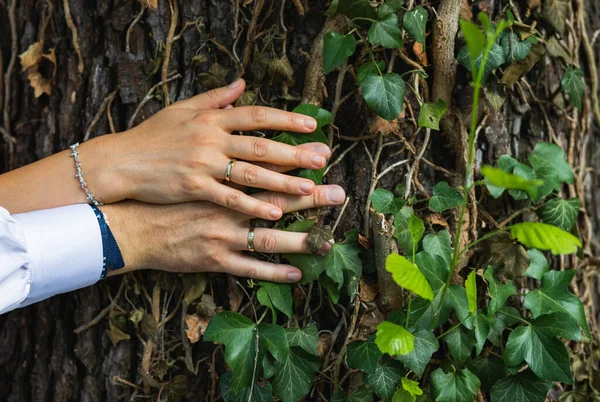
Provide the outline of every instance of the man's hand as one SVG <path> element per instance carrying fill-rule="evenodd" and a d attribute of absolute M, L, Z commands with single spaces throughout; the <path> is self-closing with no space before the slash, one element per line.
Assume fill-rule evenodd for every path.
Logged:
<path fill-rule="evenodd" d="M 208 202 L 195 202 L 160 206 L 131 201 L 101 207 L 107 216 L 112 230 L 121 249 L 126 267 L 108 274 L 117 274 L 138 269 L 150 268 L 176 272 L 224 272 L 236 275 L 279 282 L 296 282 L 303 276 L 300 270 L 289 265 L 268 263 L 245 255 L 241 252 L 247 249 L 247 238 L 251 216 L 242 214 Z M 334 185 L 317 186 L 311 196 L 290 195 L 268 192 L 253 195 L 256 200 L 273 204 L 286 213 L 315 207 L 339 205 L 345 200 L 345 193 L 341 187 Z M 256 227 L 254 244 L 256 252 L 277 253 L 310 253 L 307 241 L 308 233 L 296 233 Z M 332 245 L 326 243 L 320 252 L 328 252 Z"/>

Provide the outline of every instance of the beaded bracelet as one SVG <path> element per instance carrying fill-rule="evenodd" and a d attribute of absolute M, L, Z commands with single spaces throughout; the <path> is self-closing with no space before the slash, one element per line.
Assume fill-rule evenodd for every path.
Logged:
<path fill-rule="evenodd" d="M 83 172 L 81 168 L 81 162 L 79 158 L 79 152 L 76 148 L 81 144 L 76 143 L 72 145 L 71 144 L 70 148 L 72 152 L 70 155 L 74 158 L 77 171 L 75 177 L 79 179 L 80 185 L 84 191 L 87 197 L 86 197 L 92 204 L 96 206 L 101 206 L 105 204 L 96 200 L 93 193 L 90 192 L 87 186 L 86 182 L 83 178 Z"/>

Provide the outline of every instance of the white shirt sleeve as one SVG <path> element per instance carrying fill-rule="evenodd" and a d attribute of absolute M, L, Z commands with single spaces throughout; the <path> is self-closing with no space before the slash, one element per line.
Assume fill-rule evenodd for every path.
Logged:
<path fill-rule="evenodd" d="M 70 206 L 21 214 L 11 215 L 0 206 L 0 314 L 43 300 L 57 294 L 71 291 L 91 285 L 99 280 L 103 263 L 102 239 L 98 222 L 93 210 L 86 203 Z"/>

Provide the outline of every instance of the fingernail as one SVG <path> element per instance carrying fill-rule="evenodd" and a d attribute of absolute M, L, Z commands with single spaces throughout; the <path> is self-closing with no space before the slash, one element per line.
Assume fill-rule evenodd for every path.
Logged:
<path fill-rule="evenodd" d="M 289 273 L 288 273 L 287 277 L 290 282 L 296 282 L 300 280 L 302 276 L 301 273 L 297 272 L 291 272 Z"/>
<path fill-rule="evenodd" d="M 313 155 L 311 159 L 312 163 L 320 167 L 324 165 L 326 160 L 325 159 L 323 156 L 319 155 Z"/>
<path fill-rule="evenodd" d="M 317 125 L 317 123 L 315 119 L 311 118 L 305 118 L 304 120 L 304 124 L 307 129 L 311 129 L 312 130 L 316 129 Z"/>
<path fill-rule="evenodd" d="M 271 209 L 270 211 L 270 215 L 272 218 L 279 219 L 281 216 L 281 211 L 277 209 Z"/>
<path fill-rule="evenodd" d="M 307 194 L 312 192 L 314 187 L 312 182 L 304 181 L 299 184 L 299 188 L 302 192 L 307 193 Z"/>
<path fill-rule="evenodd" d="M 327 158 L 331 155 L 331 152 L 329 147 L 323 144 L 315 144 L 315 145 L 311 147 L 311 150 L 324 156 Z"/>
<path fill-rule="evenodd" d="M 229 88 L 231 89 L 239 87 L 242 83 L 243 80 L 241 79 L 237 79 L 237 80 L 229 84 L 228 87 Z"/>
<path fill-rule="evenodd" d="M 327 198 L 330 202 L 335 203 L 340 203 L 344 201 L 345 199 L 345 193 L 343 189 L 339 187 L 336 186 L 331 188 L 327 190 Z"/>

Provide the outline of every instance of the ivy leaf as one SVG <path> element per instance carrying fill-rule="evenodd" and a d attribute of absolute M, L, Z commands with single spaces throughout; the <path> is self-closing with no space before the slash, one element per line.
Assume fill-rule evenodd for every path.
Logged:
<path fill-rule="evenodd" d="M 416 264 L 427 279 L 431 285 L 433 291 L 436 295 L 445 284 L 448 276 L 448 266 L 442 257 L 438 255 L 433 255 L 426 251 L 421 251 L 416 255 L 415 262 Z"/>
<path fill-rule="evenodd" d="M 332 113 L 315 105 L 311 104 L 301 104 L 294 108 L 292 112 L 301 114 L 315 118 L 317 122 L 317 130 L 319 130 L 323 127 L 331 123 L 332 117 Z"/>
<path fill-rule="evenodd" d="M 395 73 L 387 73 L 382 75 L 375 74 L 369 75 L 364 79 L 361 85 L 363 97 L 370 108 L 374 110 L 378 115 L 387 120 L 394 120 L 402 111 L 405 93 L 405 83 L 399 75 Z"/>
<path fill-rule="evenodd" d="M 567 161 L 563 150 L 558 145 L 542 142 L 536 144 L 533 152 L 529 155 L 528 159 L 535 172 L 536 176 L 542 179 L 546 182 L 553 184 L 553 190 L 560 191 L 560 182 L 572 184 L 574 179 L 572 170 Z"/>
<path fill-rule="evenodd" d="M 414 214 L 409 218 L 409 228 L 412 244 L 415 249 L 417 245 L 421 239 L 425 231 L 424 222 Z"/>
<path fill-rule="evenodd" d="M 365 382 L 369 385 L 380 398 L 387 402 L 391 400 L 400 382 L 404 372 L 402 365 L 398 361 L 384 357 L 379 362 L 373 374 L 366 374 L 364 378 Z"/>
<path fill-rule="evenodd" d="M 293 302 L 292 297 L 292 289 L 290 284 L 278 284 L 260 281 L 261 288 L 257 291 L 257 300 L 264 306 L 266 306 L 273 310 L 273 314 L 276 315 L 275 309 L 279 310 L 289 318 L 292 316 L 292 306 Z"/>
<path fill-rule="evenodd" d="M 346 391 L 337 391 L 332 397 L 330 402 L 373 402 L 373 395 L 371 390 L 363 386 L 355 389 L 348 394 Z"/>
<path fill-rule="evenodd" d="M 310 390 L 313 384 L 314 377 L 321 365 L 320 358 L 307 353 L 301 349 L 296 347 L 291 347 L 288 356 L 274 376 L 273 383 L 274 393 L 284 402 L 296 402 L 302 399 Z"/>
<path fill-rule="evenodd" d="M 307 324 L 303 329 L 297 328 L 287 328 L 286 333 L 289 345 L 293 347 L 299 347 L 308 353 L 318 356 L 317 347 L 318 342 L 319 338 L 317 327 L 313 324 Z"/>
<path fill-rule="evenodd" d="M 428 11 L 423 7 L 419 6 L 411 10 L 406 12 L 403 17 L 403 28 L 409 35 L 413 39 L 423 45 L 425 45 L 425 30 L 428 18 Z"/>
<path fill-rule="evenodd" d="M 446 300 L 447 306 L 444 307 L 446 308 L 449 306 L 453 308 L 459 320 L 464 321 L 469 316 L 468 303 L 465 288 L 458 285 L 450 285 L 447 292 Z M 439 321 L 445 322 L 446 320 L 440 320 Z"/>
<path fill-rule="evenodd" d="M 491 258 L 490 262 L 494 267 L 497 273 L 503 275 L 509 279 L 519 278 L 522 276 L 529 265 L 529 257 L 524 247 L 513 240 L 504 236 L 496 236 L 491 240 L 487 244 Z"/>
<path fill-rule="evenodd" d="M 537 212 L 538 216 L 546 223 L 560 228 L 566 231 L 571 231 L 576 222 L 581 206 L 580 200 L 576 198 L 572 198 L 567 200 L 558 197 L 547 201 L 543 205 Z"/>
<path fill-rule="evenodd" d="M 403 0 L 387 0 L 380 8 L 378 11 L 379 16 L 380 15 L 386 15 L 390 13 L 395 13 L 401 10 L 402 6 L 403 6 L 404 2 Z"/>
<path fill-rule="evenodd" d="M 323 41 L 323 64 L 325 73 L 329 73 L 335 68 L 343 65 L 347 58 L 353 54 L 356 48 L 354 36 L 352 34 L 344 35 L 334 32 L 329 32 L 325 34 Z"/>
<path fill-rule="evenodd" d="M 403 206 L 394 216 L 394 221 L 395 231 L 394 235 L 398 240 L 401 248 L 404 250 L 406 254 L 411 254 L 413 249 L 413 243 L 411 234 L 410 221 L 411 217 L 415 214 L 413 208 L 408 206 Z"/>
<path fill-rule="evenodd" d="M 419 378 L 423 375 L 432 355 L 439 349 L 439 343 L 435 335 L 429 329 L 422 329 L 413 333 L 414 339 L 414 350 L 408 354 L 396 356 L 396 359 L 402 362 L 407 367 L 413 371 Z"/>
<path fill-rule="evenodd" d="M 414 350 L 414 336 L 401 326 L 388 321 L 382 321 L 377 327 L 377 331 L 375 341 L 376 344 L 383 353 L 386 353 L 392 356 L 397 355 L 405 355 Z"/>
<path fill-rule="evenodd" d="M 423 395 L 423 391 L 422 390 L 419 386 L 419 382 L 411 380 L 405 377 L 403 377 L 401 381 L 402 385 L 402 388 L 407 391 L 412 395 Z"/>
<path fill-rule="evenodd" d="M 490 331 L 488 335 L 488 339 L 493 345 L 497 346 L 501 346 L 503 343 L 503 333 L 506 328 L 515 325 L 520 321 L 517 317 L 521 316 L 518 310 L 513 307 L 509 306 L 504 306 L 498 310 L 495 319 L 491 321 Z"/>
<path fill-rule="evenodd" d="M 474 401 L 477 395 L 478 390 L 480 386 L 480 380 L 467 368 L 453 372 L 444 373 L 442 369 L 438 367 L 431 375 L 431 385 L 433 394 L 436 402 Z"/>
<path fill-rule="evenodd" d="M 581 331 L 576 321 L 569 314 L 558 312 L 554 312 L 554 313 L 542 315 L 531 321 L 531 324 L 539 330 L 551 335 L 575 341 L 581 341 Z"/>
<path fill-rule="evenodd" d="M 352 368 L 359 369 L 368 374 L 372 374 L 376 369 L 378 363 L 383 354 L 377 345 L 371 336 L 368 341 L 357 341 L 349 344 L 347 350 L 347 363 Z"/>
<path fill-rule="evenodd" d="M 244 316 L 240 314 L 232 312 L 221 312 L 212 318 L 203 336 L 204 341 L 213 341 L 225 344 L 225 359 L 233 372 L 231 383 L 233 394 L 236 394 L 249 387 L 252 381 L 252 376 L 254 368 L 254 360 L 257 352 L 255 339 L 257 327 L 255 323 Z"/>
<path fill-rule="evenodd" d="M 437 212 L 442 212 L 446 210 L 452 209 L 462 204 L 463 200 L 462 194 L 456 189 L 449 186 L 447 182 L 441 181 L 436 184 L 433 189 L 433 196 L 429 200 L 429 207 L 432 211 Z"/>
<path fill-rule="evenodd" d="M 529 326 L 520 326 L 510 333 L 506 346 L 504 356 L 505 363 L 509 366 L 516 366 L 521 364 L 525 360 L 533 372 L 542 379 L 556 381 L 560 381 L 568 384 L 572 384 L 572 377 L 569 356 L 564 344 L 554 336 L 541 331 L 531 325 Z"/>
<path fill-rule="evenodd" d="M 402 387 L 399 387 L 395 392 L 391 400 L 391 402 L 415 402 L 417 398 Z"/>
<path fill-rule="evenodd" d="M 447 345 L 454 360 L 460 365 L 464 364 L 470 357 L 476 342 L 476 339 L 474 333 L 463 326 L 462 326 L 450 332 L 443 338 Z"/>
<path fill-rule="evenodd" d="M 394 281 L 400 286 L 427 300 L 433 300 L 433 290 L 425 277 L 421 272 L 418 267 L 404 257 L 394 253 L 395 254 L 390 254 L 386 260 L 386 270 L 391 273 Z"/>
<path fill-rule="evenodd" d="M 529 194 L 531 198 L 535 197 L 534 189 L 543 183 L 543 181 L 537 180 L 535 181 L 527 180 L 521 177 L 504 171 L 504 170 L 485 165 L 481 168 L 480 172 L 486 178 L 486 183 L 503 189 L 524 190 Z"/>
<path fill-rule="evenodd" d="M 580 69 L 571 67 L 566 70 L 561 82 L 562 87 L 569 97 L 569 99 L 574 106 L 580 111 L 582 110 L 583 106 L 583 99 L 585 92 L 585 85 L 583 81 L 583 71 Z"/>
<path fill-rule="evenodd" d="M 529 292 L 524 299 L 524 306 L 531 311 L 534 317 L 538 317 L 544 314 L 555 312 L 566 313 L 583 328 L 587 336 L 591 337 L 582 302 L 578 297 L 568 291 L 568 287 L 576 273 L 574 269 L 564 271 L 548 271 L 542 278 L 542 285 L 539 289 Z"/>
<path fill-rule="evenodd" d="M 233 374 L 232 371 L 228 371 L 219 378 L 219 386 L 223 400 L 227 402 L 246 402 L 251 399 L 254 402 L 273 402 L 272 388 L 271 384 L 267 382 L 264 387 L 255 382 L 252 392 L 250 396 L 250 387 L 244 390 L 240 393 L 236 395 L 232 395 L 231 390 L 231 379 Z"/>
<path fill-rule="evenodd" d="M 332 229 L 329 225 L 324 225 L 319 222 L 313 224 L 309 232 L 306 240 L 308 244 L 310 250 L 312 254 L 317 254 L 322 247 L 325 243 L 329 243 L 331 245 L 335 244 L 334 235 Z"/>
<path fill-rule="evenodd" d="M 325 256 L 306 254 L 283 254 L 283 257 L 287 259 L 290 263 L 292 265 L 300 269 L 303 273 L 302 279 L 300 283 L 303 284 L 309 283 L 319 278 L 320 274 L 325 270 Z"/>
<path fill-rule="evenodd" d="M 565 21 L 567 20 L 568 4 L 567 0 L 547 0 L 543 2 L 542 11 L 542 18 L 546 20 L 556 31 L 558 33 L 562 36 L 564 35 L 565 27 Z"/>
<path fill-rule="evenodd" d="M 530 370 L 526 370 L 515 375 L 509 376 L 497 382 L 491 389 L 491 402 L 511 402 L 515 401 L 524 402 L 537 402 L 544 401 L 548 393 L 553 385 L 552 381 L 541 380 Z"/>
<path fill-rule="evenodd" d="M 433 255 L 437 255 L 441 256 L 449 267 L 452 261 L 452 257 L 453 251 L 451 237 L 447 230 L 441 230 L 437 235 L 433 234 L 427 234 L 423 240 L 423 249 L 429 253 Z"/>
<path fill-rule="evenodd" d="M 472 270 L 469 274 L 465 283 L 466 292 L 468 301 L 468 307 L 470 312 L 474 314 L 477 309 L 477 296 L 476 275 L 476 271 Z"/>
<path fill-rule="evenodd" d="M 344 272 L 347 271 L 358 278 L 360 278 L 362 274 L 362 262 L 359 256 L 360 249 L 352 242 L 347 239 L 343 242 L 334 244 L 328 255 L 325 258 L 325 273 L 338 285 L 338 289 L 341 289 L 344 284 Z M 349 236 L 350 232 L 346 232 L 346 236 Z"/>
<path fill-rule="evenodd" d="M 549 266 L 548 262 L 546 258 L 542 252 L 536 249 L 531 249 L 526 252 L 530 258 L 530 264 L 525 273 L 526 276 L 540 280 L 541 280 L 545 273 L 549 271 Z"/>
<path fill-rule="evenodd" d="M 526 40 L 520 41 L 518 36 L 512 32 L 505 32 L 500 39 L 500 44 L 504 51 L 506 62 L 520 61 L 524 59 L 530 54 L 531 48 L 532 43 Z"/>
<path fill-rule="evenodd" d="M 516 289 L 512 281 L 505 283 L 498 280 L 494 275 L 494 270 L 492 267 L 488 267 L 484 273 L 484 278 L 487 282 L 488 286 L 488 291 L 491 299 L 488 305 L 488 315 L 492 316 L 498 310 L 503 307 L 508 297 L 516 294 Z"/>
<path fill-rule="evenodd" d="M 360 65 L 357 72 L 357 81 L 360 86 L 366 77 L 370 75 L 379 75 L 380 72 L 384 70 L 385 66 L 385 61 L 369 61 Z"/>
<path fill-rule="evenodd" d="M 382 189 L 375 189 L 371 195 L 371 200 L 373 207 L 377 212 L 385 214 L 394 214 L 400 210 L 403 206 L 404 202 L 401 198 L 396 198 L 392 192 L 388 190 Z"/>
<path fill-rule="evenodd" d="M 380 44 L 384 47 L 394 49 L 403 47 L 402 33 L 398 25 L 398 17 L 396 13 L 391 13 L 384 18 L 373 22 L 368 32 L 368 38 L 373 45 Z"/>
<path fill-rule="evenodd" d="M 470 363 L 468 364 L 468 368 L 480 379 L 482 390 L 488 392 L 496 382 L 508 375 L 508 371 L 502 358 L 492 355 L 486 356 L 479 356 Z M 518 398 L 514 401 L 520 401 Z"/>
<path fill-rule="evenodd" d="M 484 83 L 491 72 L 505 63 L 504 51 L 500 45 L 494 43 L 491 48 L 488 58 L 484 67 L 483 78 Z M 476 75 L 480 67 L 483 62 L 484 52 L 479 53 L 473 60 L 470 55 L 469 50 L 465 45 L 459 52 L 457 58 L 458 62 L 474 75 Z M 473 66 L 476 70 L 472 70 Z"/>
<path fill-rule="evenodd" d="M 263 323 L 258 325 L 260 351 L 259 360 L 263 352 L 267 351 L 274 357 L 277 362 L 283 362 L 287 357 L 289 353 L 289 347 L 285 330 L 283 327 L 275 324 L 267 324 Z"/>
<path fill-rule="evenodd" d="M 477 56 L 483 53 L 485 45 L 485 36 L 481 30 L 477 25 L 470 21 L 460 18 L 460 27 L 466 42 L 467 46 L 466 45 L 467 52 L 471 60 L 475 60 Z"/>
<path fill-rule="evenodd" d="M 339 300 L 341 294 L 341 290 L 338 286 L 330 277 L 323 273 L 319 278 L 320 285 L 324 287 L 327 291 L 331 300 L 335 304 L 337 304 Z"/>
<path fill-rule="evenodd" d="M 438 99 L 436 103 L 432 103 L 428 102 L 423 104 L 419 113 L 418 120 L 418 127 L 424 127 L 436 130 L 439 130 L 439 123 L 442 117 L 447 109 L 447 104 L 444 100 Z"/>
<path fill-rule="evenodd" d="M 555 226 L 537 222 L 523 222 L 510 226 L 511 236 L 529 248 L 534 248 L 542 250 L 550 250 L 554 255 L 570 254 L 575 253 L 578 247 L 582 247 L 580 240 L 573 235 Z"/>
<path fill-rule="evenodd" d="M 275 141 L 294 146 L 310 142 L 319 142 L 327 144 L 328 142 L 327 138 L 322 130 L 317 129 L 316 131 L 310 134 L 299 134 L 287 132 L 283 132 L 271 140 Z"/>
<path fill-rule="evenodd" d="M 475 336 L 476 341 L 475 348 L 477 357 L 480 354 L 491 329 L 491 323 L 493 319 L 484 314 L 484 313 L 480 311 L 475 314 L 467 319 L 468 323 L 473 329 Z"/>
<path fill-rule="evenodd" d="M 377 15 L 375 10 L 367 0 L 340 0 L 336 11 L 352 19 L 358 17 L 368 18 L 372 19 L 376 19 Z"/>

